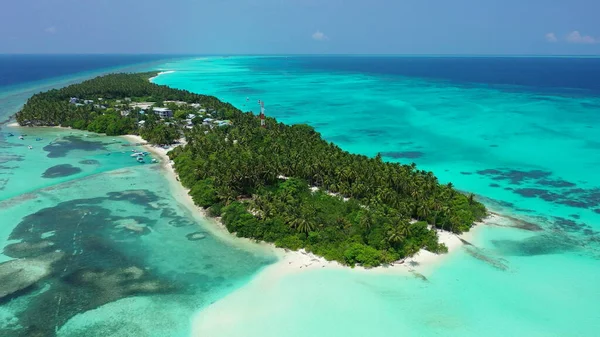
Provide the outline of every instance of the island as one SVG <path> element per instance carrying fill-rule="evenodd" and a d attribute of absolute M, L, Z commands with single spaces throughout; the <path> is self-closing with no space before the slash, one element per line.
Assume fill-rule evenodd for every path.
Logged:
<path fill-rule="evenodd" d="M 113 135 L 139 135 L 150 143 L 164 145 L 179 141 L 182 145 L 169 152 L 180 181 L 188 190 L 195 204 L 206 209 L 209 215 L 218 218 L 230 232 L 238 236 L 273 243 L 278 247 L 294 250 L 302 249 L 348 266 L 372 267 L 389 264 L 410 256 L 422 249 L 443 254 L 448 249 L 438 241 L 437 230 L 459 233 L 468 231 L 487 214 L 486 208 L 471 195 L 458 192 L 451 183 L 441 184 L 432 172 L 419 170 L 414 163 L 404 164 L 383 161 L 381 155 L 370 157 L 350 153 L 327 141 L 309 125 L 286 125 L 270 117 L 262 120 L 251 112 L 244 112 L 214 97 L 154 84 L 148 80 L 157 73 L 112 74 L 95 78 L 84 82 L 34 95 L 15 116 L 21 126 L 60 126 Z"/>

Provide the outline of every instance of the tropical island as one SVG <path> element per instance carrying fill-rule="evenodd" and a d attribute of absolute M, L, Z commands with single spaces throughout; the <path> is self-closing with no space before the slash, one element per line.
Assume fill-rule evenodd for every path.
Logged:
<path fill-rule="evenodd" d="M 109 135 L 139 135 L 152 144 L 169 144 L 183 138 L 185 144 L 169 152 L 180 181 L 185 186 L 196 204 L 208 210 L 209 215 L 220 218 L 229 231 L 239 236 L 273 243 L 278 247 L 296 250 L 303 248 L 313 253 L 346 265 L 370 267 L 391 263 L 412 255 L 423 249 L 436 253 L 444 253 L 448 249 L 438 241 L 437 229 L 460 233 L 470 230 L 475 222 L 486 216 L 486 208 L 471 195 L 466 195 L 455 190 L 452 184 L 440 184 L 432 172 L 418 170 L 414 164 L 405 165 L 383 161 L 380 154 L 373 158 L 349 153 L 323 138 L 309 125 L 285 125 L 272 118 L 266 118 L 264 128 L 255 114 L 242 111 L 213 97 L 153 84 L 148 79 L 157 73 L 138 74 L 111 74 L 59 89 L 37 94 L 31 97 L 16 117 L 19 125 L 71 127 Z"/>

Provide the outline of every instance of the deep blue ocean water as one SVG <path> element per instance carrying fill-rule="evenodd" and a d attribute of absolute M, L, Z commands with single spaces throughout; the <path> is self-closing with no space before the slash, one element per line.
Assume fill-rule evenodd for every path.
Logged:
<path fill-rule="evenodd" d="M 287 69 L 291 71 L 323 71 L 333 73 L 358 73 L 380 75 L 387 77 L 400 76 L 447 81 L 463 85 L 481 84 L 506 89 L 517 86 L 522 90 L 528 90 L 588 94 L 600 94 L 600 57 L 475 57 L 425 56 L 421 57 L 405 56 L 289 56 L 291 57 L 259 58 L 246 62 L 250 69 L 260 72 L 275 69 Z"/>
<path fill-rule="evenodd" d="M 159 55 L 22 55 L 0 54 L 0 87 L 17 85 L 18 84 L 41 80 L 83 72 L 107 68 L 111 68 L 143 63 L 159 61 L 173 58 L 173 56 Z"/>

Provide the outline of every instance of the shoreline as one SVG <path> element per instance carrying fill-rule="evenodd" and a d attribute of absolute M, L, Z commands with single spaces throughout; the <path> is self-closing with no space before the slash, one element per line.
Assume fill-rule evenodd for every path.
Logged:
<path fill-rule="evenodd" d="M 446 258 L 465 244 L 462 240 L 471 241 L 475 238 L 479 228 L 489 221 L 493 221 L 502 216 L 495 214 L 491 214 L 482 222 L 477 224 L 468 232 L 458 235 L 450 232 L 438 230 L 438 242 L 446 244 L 449 253 L 441 254 L 433 253 L 422 249 L 414 255 L 390 265 L 367 268 L 357 266 L 353 268 L 342 264 L 336 261 L 329 261 L 324 258 L 303 250 L 293 251 L 276 247 L 273 243 L 263 242 L 258 242 L 252 239 L 238 237 L 228 231 L 226 227 L 216 218 L 209 216 L 204 209 L 194 204 L 192 198 L 189 194 L 189 190 L 182 185 L 167 153 L 182 144 L 171 145 L 168 149 L 150 145 L 143 138 L 137 135 L 125 135 L 121 137 L 134 144 L 139 144 L 149 152 L 158 157 L 162 170 L 166 173 L 165 177 L 169 183 L 173 196 L 188 209 L 193 213 L 197 213 L 204 221 L 208 222 L 207 229 L 214 235 L 230 243 L 252 249 L 256 249 L 274 254 L 279 260 L 265 269 L 276 269 L 280 272 L 291 273 L 323 268 L 338 269 L 345 269 L 362 272 L 377 273 L 390 273 L 415 274 L 429 273 Z"/>
<path fill-rule="evenodd" d="M 206 223 L 205 229 L 213 235 L 226 242 L 255 253 L 272 255 L 278 260 L 264 269 L 277 269 L 279 273 L 293 273 L 317 269 L 345 269 L 357 272 L 402 274 L 407 275 L 413 274 L 418 275 L 428 274 L 447 258 L 466 244 L 462 241 L 472 241 L 476 238 L 478 230 L 487 223 L 493 223 L 504 218 L 501 214 L 491 212 L 482 222 L 478 223 L 467 232 L 460 235 L 437 229 L 438 241 L 447 246 L 448 252 L 444 254 L 437 254 L 422 249 L 412 256 L 388 265 L 371 268 L 365 268 L 360 266 L 350 267 L 335 261 L 330 261 L 302 249 L 295 251 L 276 247 L 274 243 L 261 242 L 248 238 L 238 237 L 228 231 L 224 224 L 220 222 L 219 218 L 212 217 L 207 214 L 206 210 L 196 205 L 189 194 L 189 190 L 182 185 L 167 153 L 173 149 L 186 143 L 184 141 L 166 148 L 151 145 L 139 135 L 123 135 L 119 136 L 133 145 L 142 147 L 158 159 L 161 170 L 166 173 L 164 177 L 168 181 L 172 195 L 176 200 L 182 204 L 198 222 Z M 11 128 L 23 128 L 16 122 L 6 124 Z"/>
<path fill-rule="evenodd" d="M 166 74 L 173 73 L 176 71 L 171 70 L 167 70 L 169 71 L 162 71 L 157 74 L 157 75 L 152 77 L 148 79 L 152 84 L 153 82 L 153 80 L 160 76 Z"/>

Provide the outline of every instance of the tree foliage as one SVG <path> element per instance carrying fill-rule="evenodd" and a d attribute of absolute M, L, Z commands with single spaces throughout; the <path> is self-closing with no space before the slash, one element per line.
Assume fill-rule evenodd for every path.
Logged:
<path fill-rule="evenodd" d="M 384 162 L 379 154 L 374 158 L 349 153 L 326 141 L 309 125 L 286 125 L 267 117 L 267 128 L 261 128 L 257 116 L 237 109 L 212 97 L 152 84 L 147 79 L 151 74 L 113 74 L 61 89 L 34 95 L 16 116 L 21 125 L 62 125 L 110 134 L 139 133 L 152 143 L 163 144 L 173 141 L 184 130 L 175 123 L 167 125 L 152 113 L 141 115 L 137 111 L 125 117 L 110 109 L 98 110 L 92 105 L 77 106 L 68 103 L 69 98 L 92 99 L 101 97 L 109 101 L 127 97 L 133 100 L 160 102 L 171 100 L 198 103 L 212 111 L 215 118 L 232 120 L 232 126 L 209 128 L 201 125 L 185 131 L 187 145 L 170 152 L 182 184 L 188 188 L 195 203 L 208 209 L 211 215 L 220 217 L 229 230 L 239 236 L 274 242 L 277 246 L 292 249 L 304 248 L 327 258 L 352 266 L 358 264 L 369 267 L 392 262 L 425 249 L 435 252 L 444 252 L 447 248 L 438 242 L 436 228 L 458 233 L 469 230 L 474 222 L 485 216 L 487 210 L 471 196 L 467 196 L 455 190 L 452 184 L 440 184 L 433 173 L 420 170 L 413 164 L 406 165 Z M 186 111 L 176 113 L 176 120 L 186 117 Z M 146 121 L 143 128 L 136 126 L 139 119 Z"/>

